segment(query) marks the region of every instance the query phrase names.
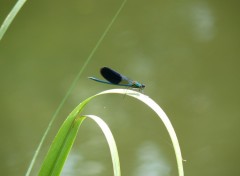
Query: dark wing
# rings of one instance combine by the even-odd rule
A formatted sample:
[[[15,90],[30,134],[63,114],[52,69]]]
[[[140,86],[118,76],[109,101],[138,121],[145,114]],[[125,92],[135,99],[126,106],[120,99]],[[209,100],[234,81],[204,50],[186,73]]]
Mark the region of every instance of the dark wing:
[[[111,69],[107,67],[102,67],[104,68],[101,68],[100,72],[103,77],[108,81],[114,84],[119,84],[122,80],[122,75]]]

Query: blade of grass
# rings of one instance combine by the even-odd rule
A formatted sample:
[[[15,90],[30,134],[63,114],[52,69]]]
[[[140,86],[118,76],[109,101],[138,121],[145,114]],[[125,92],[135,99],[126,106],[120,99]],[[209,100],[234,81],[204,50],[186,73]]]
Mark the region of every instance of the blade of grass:
[[[85,115],[85,116],[90,118],[96,122],[100,127],[104,134],[108,143],[112,159],[113,166],[114,176],[119,176],[121,175],[120,168],[120,164],[119,157],[116,144],[112,134],[109,128],[105,122],[100,118],[94,115]]]
[[[96,116],[92,115],[88,115],[79,117],[79,114],[78,114],[85,105],[85,103],[83,103],[78,106],[67,118],[59,130],[45,158],[40,171],[38,175],[41,176],[53,176],[60,175],[61,171],[74,142],[79,128],[85,118],[89,118],[95,121],[99,126],[103,132],[107,140],[109,147],[112,159],[113,166],[114,176],[120,176],[121,174],[120,169],[120,165],[118,153],[115,141],[111,132],[109,128],[105,122],[100,118]]]
[[[74,118],[68,118],[63,124],[55,138],[50,148],[42,165],[41,169],[39,173],[39,176],[55,176],[60,175],[61,172],[64,164],[72,146],[74,142],[79,128],[82,122],[85,118],[86,117],[82,117],[78,118],[75,116],[71,116]]]
[[[18,0],[17,2],[8,15],[5,19],[3,23],[0,28],[0,41],[1,41],[5,33],[9,27],[13,20],[16,16],[24,4],[25,4],[26,0]]]
[[[180,146],[178,141],[177,136],[173,127],[169,119],[166,114],[158,104],[149,97],[139,92],[133,91],[134,90],[118,89],[110,89],[112,90],[107,90],[100,93],[96,95],[96,96],[104,94],[113,93],[121,94],[130,96],[139,100],[146,104],[148,106],[157,114],[164,124],[168,132],[172,142],[173,143],[173,147],[174,149],[177,162],[179,176],[184,176],[183,163],[183,158],[182,158]]]
[[[39,175],[51,175],[52,173],[56,174],[60,173],[67,156],[71,148],[77,132],[77,130],[74,131],[75,136],[70,132],[72,129],[71,125],[76,123],[75,121],[79,122],[78,121],[79,117],[78,116],[87,103],[94,98],[100,95],[107,94],[115,93],[130,96],[137,99],[141,101],[151,108],[159,117],[163,122],[169,134],[172,141],[177,161],[179,176],[184,176],[183,165],[182,161],[183,161],[182,157],[179,143],[176,134],[172,125],[170,121],[165,113],[157,103],[147,96],[141,93],[132,90],[120,89],[113,89],[104,91],[97,94],[88,98],[81,103],[73,110],[64,123],[63,127],[61,127],[61,132],[58,133],[56,138],[59,138],[60,143],[56,144],[54,139],[53,146],[54,144],[54,149],[50,149],[48,153],[47,158],[51,158],[45,160],[42,168]],[[115,158],[115,163],[113,162],[114,167],[119,167],[120,172],[120,165],[116,165],[120,160]],[[81,121],[78,124],[79,126],[74,125],[72,126],[79,127],[80,124],[85,117],[80,117]],[[94,121],[99,121],[95,116],[87,115],[93,119],[97,119]],[[108,141],[114,141],[110,138],[106,136],[105,131],[104,133]],[[111,155],[116,154],[110,147]],[[51,156],[51,152],[53,152],[53,157]],[[113,155],[111,160],[114,160]],[[110,142],[109,144],[113,145]]]
[[[35,152],[30,164],[26,173],[25,176],[29,176],[40,150],[47,135],[48,134],[53,123],[63,106],[67,99],[71,93],[73,89],[76,85],[80,77],[88,64],[92,58],[97,49],[98,48],[115,21],[125,5],[127,1],[128,0],[124,0],[114,16],[109,24],[99,39],[95,46],[92,50],[90,54],[84,63],[83,66],[81,66],[80,70],[70,86],[66,94],[60,103],[53,115],[45,132],[44,133],[42,138]]]

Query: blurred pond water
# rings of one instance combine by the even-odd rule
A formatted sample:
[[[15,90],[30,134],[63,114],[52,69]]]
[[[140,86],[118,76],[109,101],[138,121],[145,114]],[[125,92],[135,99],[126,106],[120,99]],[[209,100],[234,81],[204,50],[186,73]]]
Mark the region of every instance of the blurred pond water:
[[[238,163],[240,143],[238,139],[240,132],[239,126],[240,122],[239,113],[240,96],[239,71],[240,44],[239,1],[209,1],[205,0],[193,1],[157,1],[129,0],[111,29],[88,65],[55,122],[41,153],[33,173],[35,176],[50,144],[59,127],[69,113],[84,99],[105,89],[116,88],[115,86],[100,84],[87,79],[88,76],[95,76],[100,78],[99,67],[108,66],[146,85],[144,92],[158,103],[169,116],[179,138],[183,156],[187,161],[184,165],[186,175],[203,176],[213,176],[240,175],[239,163]],[[1,175],[9,175],[13,176],[24,175],[36,148],[52,116],[76,75],[122,2],[121,0],[110,1],[84,0],[67,2],[63,1],[48,1],[28,1],[14,21],[0,43],[0,103],[1,107],[0,118],[0,135],[1,139],[0,154],[1,158],[0,165]],[[168,135],[162,123],[150,109],[133,99],[117,95],[107,95],[99,98],[86,107],[85,113],[99,115],[109,124],[117,143],[119,151],[123,176],[170,176],[177,175],[177,168],[173,149]],[[112,175],[111,160],[105,140],[99,128],[87,120],[80,129],[78,138],[61,175],[108,176]],[[1,23],[14,3],[4,0],[0,2],[0,17]]]

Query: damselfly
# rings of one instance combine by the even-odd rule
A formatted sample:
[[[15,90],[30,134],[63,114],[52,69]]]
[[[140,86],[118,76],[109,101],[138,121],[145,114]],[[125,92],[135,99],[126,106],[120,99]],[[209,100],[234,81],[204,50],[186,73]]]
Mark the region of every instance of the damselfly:
[[[98,82],[108,84],[122,86],[134,88],[138,88],[139,90],[143,90],[145,87],[145,85],[140,83],[136,81],[134,81],[119,73],[115,71],[110,68],[106,67],[104,67],[100,69],[100,71],[101,75],[108,81],[97,79],[99,78],[91,77],[88,78]]]

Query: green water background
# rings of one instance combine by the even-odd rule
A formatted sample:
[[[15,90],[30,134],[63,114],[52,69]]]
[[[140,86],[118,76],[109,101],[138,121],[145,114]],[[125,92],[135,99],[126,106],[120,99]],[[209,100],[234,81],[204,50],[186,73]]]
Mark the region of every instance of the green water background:
[[[228,175],[235,176],[240,175],[239,160],[239,153],[240,117],[239,113],[240,95],[239,71],[240,45],[239,1],[231,1],[188,0],[180,1],[157,1],[129,0],[123,10],[87,67],[54,124],[32,174],[36,175],[43,158],[50,144],[60,125],[72,109],[84,99],[103,90],[117,87],[97,83],[87,79],[88,75],[99,77],[99,67],[108,66],[117,70],[123,74],[146,85],[144,92],[156,101],[167,113],[177,133],[185,161],[184,166],[186,175],[197,176],[224,176]],[[0,150],[0,169],[1,175],[19,176],[25,173],[35,150],[53,114],[82,65],[122,2],[118,0],[113,1],[109,0],[101,1],[93,0],[67,1],[28,1],[18,15],[0,43],[0,137],[1,141]],[[84,113],[99,115],[108,123],[116,139],[119,151],[123,176],[170,176],[177,175],[176,161],[169,137],[164,127],[155,114],[142,104],[128,97],[123,97],[119,95],[108,95],[97,99],[88,106]],[[68,159],[62,175],[111,176],[112,172],[111,160],[106,142],[97,126],[90,121],[85,121],[79,136]],[[0,22],[3,21],[15,2],[0,0]]]

